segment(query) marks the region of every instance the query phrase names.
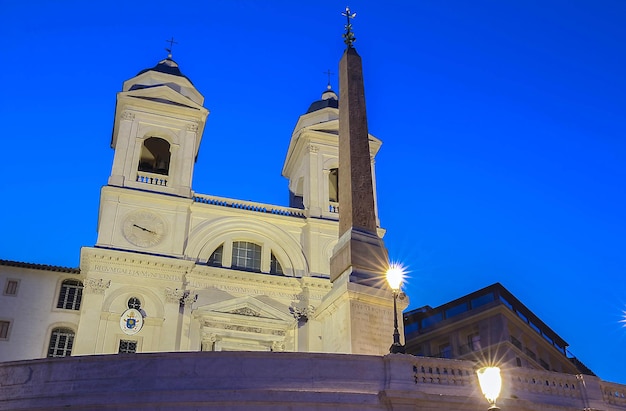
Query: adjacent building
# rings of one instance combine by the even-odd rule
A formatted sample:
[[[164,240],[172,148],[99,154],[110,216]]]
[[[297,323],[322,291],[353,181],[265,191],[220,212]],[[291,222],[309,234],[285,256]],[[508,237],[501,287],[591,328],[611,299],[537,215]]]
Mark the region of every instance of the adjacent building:
[[[404,313],[404,320],[407,352],[415,355],[441,358],[470,360],[485,363],[496,363],[512,367],[522,367],[534,369],[542,369],[562,373],[595,375],[568,351],[566,342],[505,288],[499,282],[434,308],[426,306]]]

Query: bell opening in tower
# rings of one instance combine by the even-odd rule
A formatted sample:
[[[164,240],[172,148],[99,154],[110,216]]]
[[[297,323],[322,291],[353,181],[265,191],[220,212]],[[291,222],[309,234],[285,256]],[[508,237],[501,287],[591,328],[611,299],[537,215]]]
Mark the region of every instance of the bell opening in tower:
[[[165,175],[169,175],[170,155],[170,144],[164,139],[156,137],[150,137],[144,141],[142,148],[138,169],[139,171]]]

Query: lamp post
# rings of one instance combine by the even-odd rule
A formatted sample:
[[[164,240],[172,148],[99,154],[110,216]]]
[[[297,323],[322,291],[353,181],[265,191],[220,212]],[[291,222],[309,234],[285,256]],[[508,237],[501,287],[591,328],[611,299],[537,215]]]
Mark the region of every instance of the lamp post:
[[[499,367],[484,367],[477,370],[478,377],[480,386],[483,393],[490,405],[487,411],[497,411],[501,409],[496,406],[496,400],[500,393],[502,381]]]
[[[393,293],[394,326],[393,343],[390,348],[390,353],[405,353],[405,347],[400,342],[400,336],[398,328],[397,299],[403,279],[404,273],[403,269],[397,265],[391,265],[386,274],[386,279]]]

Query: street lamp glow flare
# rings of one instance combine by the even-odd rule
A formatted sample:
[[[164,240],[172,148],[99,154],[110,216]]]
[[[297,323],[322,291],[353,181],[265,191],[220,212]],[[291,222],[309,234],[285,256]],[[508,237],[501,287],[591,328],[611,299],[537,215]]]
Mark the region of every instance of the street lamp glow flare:
[[[394,322],[393,343],[390,348],[390,353],[400,353],[404,354],[406,351],[404,346],[400,342],[400,336],[398,328],[397,300],[404,277],[405,273],[404,268],[399,264],[391,263],[386,273],[386,279],[393,293],[393,306]]]
[[[405,270],[400,264],[392,263],[386,273],[386,278],[388,283],[392,290],[399,291],[405,276]]]
[[[480,386],[483,393],[486,398],[491,404],[495,405],[496,400],[500,393],[502,380],[501,382],[500,368],[496,367],[484,367],[476,371],[477,373]]]

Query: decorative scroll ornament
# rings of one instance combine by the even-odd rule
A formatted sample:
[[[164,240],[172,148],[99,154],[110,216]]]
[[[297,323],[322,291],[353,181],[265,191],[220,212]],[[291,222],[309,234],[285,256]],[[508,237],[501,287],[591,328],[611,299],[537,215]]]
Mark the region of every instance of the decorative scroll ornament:
[[[197,132],[198,130],[198,124],[196,123],[188,123],[186,127],[187,131],[193,132]]]
[[[315,145],[308,145],[308,151],[312,153],[318,153],[319,151],[319,147]]]
[[[307,322],[310,317],[314,315],[315,309],[311,304],[310,306],[306,307],[290,307],[290,311],[296,320],[303,322]]]
[[[165,292],[166,302],[173,303],[177,303],[185,305],[193,303],[197,300],[197,294],[193,293],[189,290],[173,289],[168,287],[164,290]]]
[[[341,36],[344,38],[344,42],[348,48],[353,48],[353,43],[357,40],[352,31],[351,19],[353,19],[356,17],[356,13],[352,13],[348,6],[346,7],[345,12],[341,13],[343,17],[344,15],[347,19],[347,23],[345,27],[346,32]]]
[[[84,281],[84,288],[86,293],[93,294],[98,294],[102,295],[105,291],[111,285],[111,280],[107,281],[100,279],[86,278]]]
[[[134,120],[135,116],[135,114],[129,111],[124,111],[122,114],[122,119],[130,121]]]

